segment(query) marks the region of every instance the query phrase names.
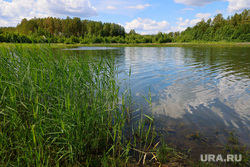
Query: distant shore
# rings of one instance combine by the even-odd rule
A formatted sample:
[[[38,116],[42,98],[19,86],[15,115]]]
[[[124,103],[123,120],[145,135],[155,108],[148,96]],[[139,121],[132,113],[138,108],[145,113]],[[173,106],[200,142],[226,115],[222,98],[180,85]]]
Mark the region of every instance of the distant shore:
[[[211,46],[216,47],[250,47],[250,42],[244,42],[240,43],[232,42],[215,42],[211,41],[213,42],[198,42],[178,43],[160,43],[162,44],[156,43],[143,43],[133,44],[113,43],[106,43],[86,44],[74,44],[54,43],[48,44],[46,43],[26,44],[21,44],[23,48],[24,47],[33,47],[41,45],[49,45],[53,48],[59,48],[78,47],[90,46],[97,47],[141,47],[196,47],[203,46],[207,47]],[[3,46],[12,46],[21,45],[18,43],[0,43],[0,47]]]

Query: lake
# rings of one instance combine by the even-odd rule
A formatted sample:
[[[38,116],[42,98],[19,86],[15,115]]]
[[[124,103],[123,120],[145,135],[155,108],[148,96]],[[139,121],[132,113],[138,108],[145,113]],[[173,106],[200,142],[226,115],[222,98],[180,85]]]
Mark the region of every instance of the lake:
[[[205,143],[210,146],[214,146],[219,143],[223,144],[227,143],[230,132],[233,132],[239,140],[239,144],[246,144],[249,148],[250,144],[250,52],[250,48],[244,47],[213,47],[206,46],[194,47],[125,47],[119,48],[87,47],[73,48],[75,50],[96,55],[115,55],[118,69],[118,77],[121,83],[121,92],[124,92],[127,88],[124,83],[129,84],[132,96],[134,102],[133,109],[140,108],[146,114],[151,114],[150,108],[147,102],[143,97],[147,97],[150,89],[152,100],[153,112],[157,131],[161,133],[165,137],[167,141],[178,147],[199,147]],[[192,140],[192,134],[197,133],[202,136],[200,141]],[[127,76],[131,67],[131,77]]]

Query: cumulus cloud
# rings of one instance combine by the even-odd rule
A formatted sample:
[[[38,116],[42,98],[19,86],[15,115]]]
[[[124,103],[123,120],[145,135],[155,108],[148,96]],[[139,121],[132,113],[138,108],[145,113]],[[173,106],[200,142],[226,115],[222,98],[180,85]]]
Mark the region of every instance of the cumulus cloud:
[[[21,12],[24,13],[29,13],[29,9],[34,5],[34,1],[32,0],[22,0],[24,1],[13,0],[12,2],[8,2],[1,0],[0,1],[0,10],[1,16],[3,16],[10,17],[15,16],[21,13]]]
[[[149,7],[152,5],[148,4],[146,4],[142,5],[130,6],[125,7],[128,8],[133,9],[137,9],[141,10],[147,8],[145,7]]]
[[[186,5],[189,6],[199,7],[204,6],[210,3],[217,1],[224,1],[222,0],[173,0],[177,3],[181,3]]]
[[[201,19],[205,19],[205,20],[209,18],[211,15],[210,13],[198,13],[194,16],[200,18]]]
[[[231,13],[240,12],[244,10],[245,9],[249,9],[250,7],[250,1],[248,0],[226,0],[229,1],[228,11]]]
[[[146,34],[146,33],[150,34],[152,33],[156,33],[160,31],[164,32],[165,31],[169,30],[169,23],[166,21],[164,21],[158,22],[154,20],[148,19],[137,18],[130,22],[126,22],[125,29],[128,33],[131,29],[134,29],[139,30],[142,34]]]
[[[198,18],[196,19],[191,19],[193,20],[188,19],[184,20],[183,19],[182,17],[178,18],[178,20],[177,25],[182,28],[185,29],[187,27],[191,27],[195,25],[197,24],[195,23],[197,23],[203,19],[207,20],[212,15],[209,13],[198,13],[194,16]]]
[[[181,17],[177,19],[180,21],[177,22],[178,26],[183,27],[191,27],[195,25],[195,24],[201,20],[202,19],[195,19],[191,20],[189,19],[183,20],[183,18]]]
[[[183,28],[184,29],[187,27],[191,27],[195,25],[197,24],[195,23],[197,23],[203,19],[207,20],[211,15],[210,13],[198,13],[194,16],[198,18],[196,19],[191,19],[193,20],[188,19],[184,20],[183,19],[182,17],[178,18],[178,20],[177,25]]]
[[[60,15],[58,16],[66,15],[77,16],[86,17],[97,16],[97,13],[95,8],[93,6],[92,8],[89,0],[37,0],[36,5],[37,11],[39,12],[43,12],[55,15]]]
[[[188,20],[183,20],[183,18],[178,18],[179,22],[177,22],[177,26],[170,26],[170,25],[166,20],[157,22],[156,20],[148,19],[137,18],[130,22],[126,22],[124,28],[125,26],[125,29],[128,33],[131,29],[135,29],[137,33],[139,33],[143,35],[148,34],[156,34],[159,32],[167,33],[171,32],[184,31],[186,28],[187,27],[191,25],[194,25],[202,19],[196,19],[192,20],[186,19]]]
[[[20,22],[22,18],[43,17],[51,16],[60,17],[66,16],[87,17],[96,16],[98,15],[96,9],[92,7],[89,0],[34,0],[12,0],[11,2],[7,2],[2,0],[0,0],[0,26],[14,26],[19,22]]]

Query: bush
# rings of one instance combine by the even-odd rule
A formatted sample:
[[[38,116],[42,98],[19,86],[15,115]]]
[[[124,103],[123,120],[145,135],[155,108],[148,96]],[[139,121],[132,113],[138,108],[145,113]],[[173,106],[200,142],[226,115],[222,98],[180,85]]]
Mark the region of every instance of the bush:
[[[63,37],[59,37],[61,38],[58,38],[57,42],[60,43],[64,43],[65,42],[65,38]]]
[[[71,40],[69,38],[65,38],[67,39],[63,42],[66,44],[71,44]]]

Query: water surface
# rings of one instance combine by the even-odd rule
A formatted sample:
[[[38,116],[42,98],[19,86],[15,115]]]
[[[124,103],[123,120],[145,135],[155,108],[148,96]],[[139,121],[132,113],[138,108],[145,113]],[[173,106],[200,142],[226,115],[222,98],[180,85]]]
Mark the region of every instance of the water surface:
[[[229,132],[233,130],[242,143],[250,146],[250,70],[250,48],[242,47],[144,47],[136,47],[114,48],[105,48],[104,50],[89,52],[92,54],[104,55],[111,54],[116,56],[119,73],[118,78],[122,81],[121,86],[125,82],[130,84],[132,95],[135,102],[134,108],[142,108],[144,113],[150,113],[147,102],[141,96],[147,96],[150,88],[153,104],[153,112],[155,116],[155,121],[159,131],[163,130],[174,133],[168,138],[173,140],[178,139],[188,139],[188,133],[201,132],[207,137],[217,135],[212,142],[216,140],[226,144]],[[131,75],[129,80],[122,80],[128,78],[129,68],[131,68]],[[121,92],[125,91],[127,87],[121,87]],[[85,53],[92,48],[85,48]]]
[[[69,50],[112,50],[117,49],[119,48],[113,47],[93,47],[89,46],[91,47],[82,47],[70,48]],[[67,50],[69,49],[65,49]]]

